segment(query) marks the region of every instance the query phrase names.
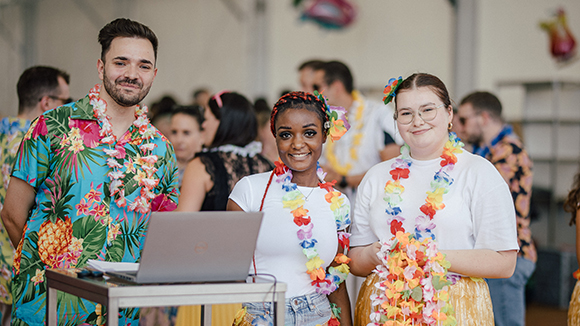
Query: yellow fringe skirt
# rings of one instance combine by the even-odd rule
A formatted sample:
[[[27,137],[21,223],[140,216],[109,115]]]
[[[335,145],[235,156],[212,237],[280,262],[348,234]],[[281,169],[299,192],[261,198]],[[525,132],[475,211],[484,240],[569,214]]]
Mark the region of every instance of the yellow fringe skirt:
[[[494,321],[492,304],[487,283],[484,281],[474,281],[469,278],[462,277],[455,285],[451,286],[449,291],[450,297],[450,301],[455,311],[455,315],[457,322],[457,326],[494,326]],[[378,277],[374,272],[366,278],[361,287],[358,297],[355,309],[354,326],[366,326],[370,321],[371,305],[370,294],[378,294],[378,289],[373,285],[378,281]]]
[[[212,305],[212,324],[209,326],[231,326],[237,312],[241,307],[241,302],[236,304],[228,304]],[[201,306],[181,306],[179,308],[175,325],[178,326],[199,326],[201,319]]]
[[[577,281],[573,291],[568,311],[568,326],[580,326],[580,281]]]

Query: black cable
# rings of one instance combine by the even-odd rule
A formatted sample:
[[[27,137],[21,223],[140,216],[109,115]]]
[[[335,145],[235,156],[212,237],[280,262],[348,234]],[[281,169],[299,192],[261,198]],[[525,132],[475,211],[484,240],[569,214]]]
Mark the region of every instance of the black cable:
[[[264,273],[258,273],[254,274],[251,274],[248,276],[253,278],[258,277],[268,277],[272,278],[274,282],[273,287],[271,306],[273,309],[272,315],[273,319],[273,326],[277,326],[277,322],[276,313],[277,309],[276,296],[276,289],[277,281],[276,277],[272,274]],[[285,305],[285,302],[281,303]]]

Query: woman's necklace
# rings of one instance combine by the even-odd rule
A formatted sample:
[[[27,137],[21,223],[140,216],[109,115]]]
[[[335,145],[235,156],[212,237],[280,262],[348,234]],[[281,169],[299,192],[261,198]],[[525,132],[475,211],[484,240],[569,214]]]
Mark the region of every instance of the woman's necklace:
[[[308,201],[308,199],[312,193],[313,193],[316,188],[317,187],[313,187],[309,193],[307,194],[309,195],[304,195],[304,194],[298,187],[297,189],[301,192],[304,197],[304,200],[307,201]]]
[[[97,84],[89,93],[90,103],[93,107],[93,112],[99,123],[100,129],[100,143],[108,145],[108,149],[103,150],[108,155],[107,164],[112,170],[107,174],[111,181],[109,187],[110,193],[119,208],[127,206],[128,211],[136,211],[143,214],[150,212],[151,202],[156,196],[153,190],[160,182],[155,173],[157,169],[155,165],[158,159],[157,155],[150,154],[157,145],[151,142],[156,133],[156,129],[150,126],[147,116],[147,106],[135,107],[135,120],[133,124],[138,130],[138,137],[132,137],[131,133],[119,140],[113,133],[110,117],[106,114],[107,110],[107,102],[100,97],[100,84]],[[141,188],[140,192],[133,202],[128,202],[125,196],[125,182],[134,182]],[[141,153],[137,153],[134,162],[131,157],[126,161],[126,152],[124,147],[128,142],[139,147]],[[132,179],[126,177],[132,175]]]
[[[292,182],[292,171],[279,160],[272,174],[276,177],[276,182],[281,184],[282,189],[287,193],[282,196],[283,208],[289,209],[294,219],[294,223],[298,226],[297,236],[304,255],[307,257],[306,270],[312,280],[311,284],[316,287],[316,292],[327,295],[331,293],[337,289],[340,283],[344,281],[349,273],[348,257],[341,253],[337,254],[334,260],[340,265],[336,267],[328,267],[328,275],[323,267],[324,261],[320,258],[316,248],[317,240],[312,237],[312,232],[314,225],[308,211],[304,206],[305,202],[304,196],[300,191],[295,183]],[[344,202],[344,195],[333,188],[335,182],[323,182],[318,183],[319,188],[327,190],[325,197],[326,202],[330,204],[330,208],[335,218],[339,243],[344,250],[348,250],[350,234],[344,231],[350,224],[350,219],[349,215],[350,209],[349,205]],[[325,174],[318,165],[317,172],[319,180],[324,180]],[[309,195],[317,188],[313,188]]]
[[[342,175],[346,176],[352,167],[352,162],[358,161],[358,154],[357,150],[361,143],[363,134],[362,129],[364,125],[363,117],[364,107],[364,100],[358,91],[352,91],[353,103],[357,103],[354,126],[354,130],[355,132],[350,150],[350,155],[351,161],[341,164],[335,154],[334,146],[335,146],[334,142],[328,142],[325,144],[326,148],[326,157],[332,169]]]
[[[440,169],[435,174],[431,185],[432,191],[428,191],[425,203],[419,208],[423,214],[415,218],[415,228],[413,234],[407,233],[403,226],[404,219],[401,215],[402,211],[400,205],[405,188],[401,184],[401,179],[409,178],[411,164],[410,149],[406,143],[401,150],[402,157],[396,159],[390,172],[392,179],[386,182],[384,199],[387,203],[387,212],[391,233],[395,236],[389,240],[381,242],[382,246],[378,255],[382,262],[374,271],[379,277],[379,281],[374,285],[381,290],[376,297],[372,298],[373,306],[378,305],[378,310],[370,315],[371,321],[378,325],[383,324],[387,320],[402,322],[412,321],[413,325],[436,325],[449,318],[446,323],[454,325],[454,310],[449,302],[448,287],[452,283],[447,278],[447,270],[450,264],[438,250],[433,230],[436,226],[432,220],[437,212],[445,207],[442,196],[447,193],[454,180],[449,174],[457,161],[456,153],[461,153],[463,145],[454,133],[450,133],[441,156]]]

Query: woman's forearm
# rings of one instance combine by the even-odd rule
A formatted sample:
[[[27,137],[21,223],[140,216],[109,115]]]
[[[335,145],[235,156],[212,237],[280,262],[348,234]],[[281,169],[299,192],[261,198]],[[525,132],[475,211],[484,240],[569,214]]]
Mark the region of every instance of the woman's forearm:
[[[349,264],[351,274],[362,277],[368,276],[381,262],[376,254],[380,248],[380,244],[377,242],[366,246],[360,247],[354,247],[349,250],[348,256],[351,260]]]
[[[450,262],[451,266],[448,271],[472,277],[493,278],[510,278],[515,269],[517,258],[517,250],[503,251],[497,251],[486,249],[474,249],[472,250],[441,250],[442,253],[446,255],[446,259]]]

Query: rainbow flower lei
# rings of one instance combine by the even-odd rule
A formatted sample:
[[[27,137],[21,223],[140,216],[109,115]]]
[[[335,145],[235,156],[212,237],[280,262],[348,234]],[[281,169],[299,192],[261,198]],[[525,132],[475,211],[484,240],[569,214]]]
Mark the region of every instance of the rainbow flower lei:
[[[346,116],[346,109],[342,107],[338,106],[329,106],[325,97],[317,91],[314,91],[314,95],[323,103],[328,120],[323,127],[328,130],[327,133],[331,138],[332,141],[337,141],[350,129],[350,125]]]
[[[404,186],[399,182],[409,177],[411,163],[409,146],[405,144],[401,150],[402,157],[395,160],[390,171],[392,179],[386,182],[384,199],[387,203],[386,211],[391,231],[396,236],[386,241],[381,241],[381,248],[377,255],[382,262],[374,271],[379,277],[379,281],[374,285],[380,290],[379,294],[371,297],[372,306],[378,308],[370,314],[371,325],[456,325],[453,308],[449,302],[448,286],[453,284],[451,277],[447,273],[450,264],[442,253],[438,251],[433,230],[436,226],[432,221],[437,211],[445,207],[442,201],[443,195],[447,193],[454,180],[449,174],[457,161],[456,153],[461,153],[463,144],[454,133],[450,133],[441,156],[440,169],[435,174],[431,185],[432,191],[427,191],[427,197],[420,209],[423,214],[415,218],[415,229],[413,233],[407,233],[403,227],[404,218],[400,215],[402,211],[399,206],[403,199]]]
[[[339,253],[335,256],[334,261],[341,265],[334,267],[328,267],[328,275],[322,266],[324,262],[319,256],[316,248],[317,240],[312,237],[312,230],[314,226],[310,216],[308,216],[308,209],[304,208],[305,201],[304,196],[292,181],[292,171],[279,160],[273,172],[277,183],[281,183],[282,188],[286,191],[282,199],[283,207],[290,209],[294,218],[294,222],[298,227],[297,235],[304,254],[308,259],[306,266],[306,271],[312,280],[311,284],[316,287],[316,292],[322,294],[328,295],[337,289],[340,284],[346,279],[350,271],[348,264],[350,260],[346,255]],[[323,182],[318,183],[320,188],[326,190],[325,200],[329,203],[335,219],[337,229],[339,244],[347,251],[349,247],[349,240],[350,234],[344,230],[350,225],[350,206],[344,202],[343,194],[333,189],[335,182]],[[324,180],[325,174],[319,165],[316,172],[320,180]]]
[[[111,181],[109,188],[111,195],[114,196],[114,200],[118,207],[126,207],[130,211],[136,211],[144,214],[150,211],[152,200],[157,196],[152,190],[158,185],[159,181],[155,174],[157,170],[155,164],[158,159],[157,155],[150,154],[157,145],[149,141],[156,135],[156,129],[149,125],[147,115],[147,106],[135,107],[135,120],[132,124],[138,128],[140,136],[136,139],[129,141],[133,143],[137,143],[143,155],[139,155],[135,161],[125,162],[124,165],[120,164],[118,160],[126,158],[126,153],[123,146],[127,141],[123,139],[117,142],[117,138],[113,133],[110,118],[107,114],[107,102],[100,97],[101,84],[97,84],[90,90],[89,95],[90,103],[93,107],[94,116],[98,119],[100,127],[100,143],[107,144],[109,148],[103,150],[109,157],[107,160],[107,166],[113,170],[107,174]],[[125,196],[124,184],[122,179],[125,175],[122,170],[123,166],[126,167],[125,172],[133,172],[135,175],[133,179],[137,182],[138,186],[142,187],[139,196],[131,203],[128,202]]]

